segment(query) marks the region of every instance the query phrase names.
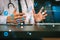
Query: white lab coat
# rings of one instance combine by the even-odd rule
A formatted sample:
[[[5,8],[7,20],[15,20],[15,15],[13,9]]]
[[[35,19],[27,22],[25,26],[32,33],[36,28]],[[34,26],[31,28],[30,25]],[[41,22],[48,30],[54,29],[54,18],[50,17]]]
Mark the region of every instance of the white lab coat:
[[[7,9],[3,11],[7,11],[9,12],[7,13],[9,14],[5,16],[4,13],[4,12],[2,14],[1,16],[0,14],[0,24],[6,24],[7,18],[7,16],[12,16],[10,15],[12,14],[14,9],[12,8],[13,9],[10,8],[9,10]]]
[[[30,24],[34,24],[34,18],[32,13],[32,9],[34,9],[34,5],[33,3],[32,0],[26,0],[27,1],[28,9],[28,10],[24,0],[23,0],[20,1],[22,7],[22,12],[24,12],[26,16],[26,21],[25,22],[27,24],[29,23],[29,20],[30,20]],[[7,17],[4,16],[0,16],[0,24],[3,24],[3,23],[6,24]],[[9,13],[8,16],[10,16],[12,13],[14,9],[12,8],[10,10],[8,10]],[[4,20],[5,20],[5,21]],[[3,22],[4,21],[4,22]],[[2,23],[1,23],[2,22]]]
[[[14,8],[13,7],[9,7],[9,9],[8,9],[7,5],[8,7],[9,0],[1,0],[0,3],[4,4],[0,6],[4,7],[4,11],[8,11],[8,15],[6,16],[5,16],[3,11],[2,15],[0,15],[0,24],[6,24],[7,18],[7,16],[11,16],[9,15],[13,14]],[[17,9],[18,12],[18,5],[17,0],[16,1],[12,1],[12,2]]]
[[[21,5],[22,9],[22,12],[24,12],[26,16],[26,20],[25,23],[28,24],[30,19],[30,24],[34,24],[34,19],[32,11],[33,8],[34,10],[34,4],[32,0],[26,0],[28,7],[28,9],[25,2],[25,0],[20,0]]]

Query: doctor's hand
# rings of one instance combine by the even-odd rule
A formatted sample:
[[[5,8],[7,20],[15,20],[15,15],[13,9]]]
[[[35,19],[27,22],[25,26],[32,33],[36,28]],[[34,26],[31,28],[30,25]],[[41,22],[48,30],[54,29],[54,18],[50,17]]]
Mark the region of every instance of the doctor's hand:
[[[36,14],[34,9],[33,12],[33,14],[35,23],[38,22],[40,22],[44,20],[45,19],[47,19],[45,17],[47,16],[46,11],[46,9],[42,14],[43,6],[40,11],[37,13]]]
[[[26,14],[22,13],[17,13],[16,10],[16,8],[13,13],[14,14],[14,18],[13,19],[15,20],[11,20],[11,16],[8,16],[7,19],[7,23],[13,23],[18,24],[17,21],[17,19],[20,19],[20,22],[24,22],[26,18],[26,16],[23,16]],[[21,19],[22,19],[22,20],[21,21]]]
[[[23,22],[24,22],[26,18],[26,16],[23,16],[26,14],[22,13],[18,13],[20,14],[16,14],[14,17],[14,23],[19,23],[16,21]],[[18,19],[19,19],[19,20],[18,21]]]

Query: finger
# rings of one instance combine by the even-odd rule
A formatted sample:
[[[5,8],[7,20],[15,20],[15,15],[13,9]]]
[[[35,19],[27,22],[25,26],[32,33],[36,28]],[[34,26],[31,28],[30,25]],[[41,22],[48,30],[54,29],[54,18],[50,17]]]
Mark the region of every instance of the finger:
[[[16,20],[13,21],[14,24],[18,24]]]
[[[20,14],[14,14],[14,16],[18,16]]]
[[[18,16],[18,18],[22,18],[24,16]]]
[[[14,17],[14,19],[18,19],[25,20],[26,18],[26,16],[17,16],[19,17]]]
[[[11,19],[10,15],[9,17],[8,15],[7,19]]]
[[[26,16],[24,15],[22,16],[18,16],[21,18],[26,18]]]
[[[14,19],[19,19],[20,18],[21,20],[22,16],[16,16],[18,17],[14,17]]]
[[[43,11],[44,7],[42,7],[39,12],[43,13],[41,12]]]
[[[17,14],[14,14],[14,16],[23,16],[24,14],[25,13],[21,13]]]
[[[42,19],[47,19],[45,17]]]
[[[14,17],[14,20],[18,19],[18,17]]]
[[[45,15],[47,11],[46,10],[41,14]]]
[[[19,13],[20,16],[22,16],[26,13]]]
[[[7,18],[7,23],[10,23],[11,21],[12,20],[8,20]]]
[[[46,17],[48,15],[46,14],[43,16]]]
[[[44,19],[46,19],[44,15],[43,18]]]

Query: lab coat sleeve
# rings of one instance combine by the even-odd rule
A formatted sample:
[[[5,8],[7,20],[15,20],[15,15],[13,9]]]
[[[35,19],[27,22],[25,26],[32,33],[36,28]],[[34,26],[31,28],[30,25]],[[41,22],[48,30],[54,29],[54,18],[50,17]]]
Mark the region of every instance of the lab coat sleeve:
[[[6,24],[7,17],[3,16],[0,16],[0,24]]]

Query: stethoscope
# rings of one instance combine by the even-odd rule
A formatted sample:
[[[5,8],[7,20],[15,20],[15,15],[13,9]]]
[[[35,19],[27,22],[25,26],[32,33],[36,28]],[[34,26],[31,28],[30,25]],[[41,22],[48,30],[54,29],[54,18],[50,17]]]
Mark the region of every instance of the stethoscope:
[[[8,6],[8,10],[9,8],[10,3],[13,7],[14,8],[15,8],[14,4],[10,1],[12,0],[9,0]],[[8,11],[6,10],[3,12],[4,16],[8,16]]]
[[[10,1],[12,0],[9,0],[8,7],[9,10],[9,5],[12,4],[13,8],[15,8],[14,4]]]

